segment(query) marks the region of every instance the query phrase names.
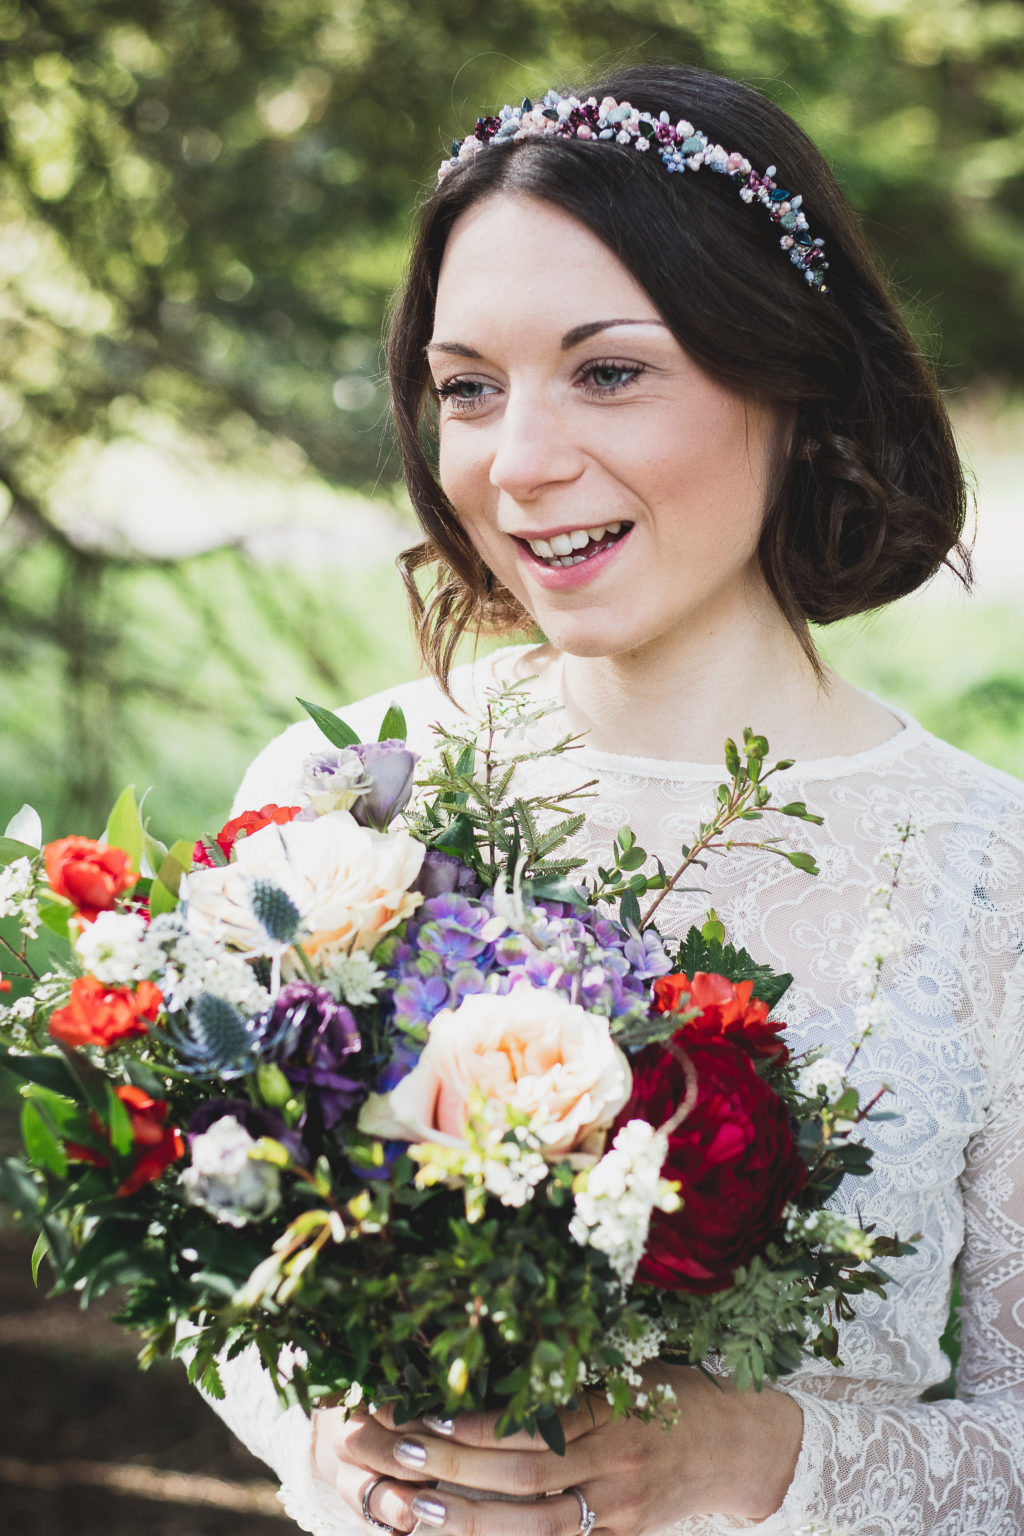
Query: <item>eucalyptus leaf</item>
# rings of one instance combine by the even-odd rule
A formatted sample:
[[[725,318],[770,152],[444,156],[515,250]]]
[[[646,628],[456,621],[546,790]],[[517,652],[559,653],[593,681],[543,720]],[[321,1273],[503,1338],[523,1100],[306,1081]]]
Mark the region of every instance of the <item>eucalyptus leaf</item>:
[[[312,703],[297,696],[297,701],[303,707],[332,745],[341,748],[349,747],[359,742],[360,738],[337,714],[330,710]]]

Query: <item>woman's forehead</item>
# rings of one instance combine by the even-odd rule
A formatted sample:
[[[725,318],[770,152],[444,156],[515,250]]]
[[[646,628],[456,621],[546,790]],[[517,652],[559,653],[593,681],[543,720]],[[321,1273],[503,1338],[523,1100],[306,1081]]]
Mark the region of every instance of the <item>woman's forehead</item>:
[[[469,207],[455,222],[447,243],[439,274],[434,327],[434,341],[466,341],[451,330],[453,326],[533,323],[558,331],[559,336],[591,323],[620,319],[632,322],[664,323],[651,298],[610,248],[586,225],[552,204],[531,196],[494,194]]]

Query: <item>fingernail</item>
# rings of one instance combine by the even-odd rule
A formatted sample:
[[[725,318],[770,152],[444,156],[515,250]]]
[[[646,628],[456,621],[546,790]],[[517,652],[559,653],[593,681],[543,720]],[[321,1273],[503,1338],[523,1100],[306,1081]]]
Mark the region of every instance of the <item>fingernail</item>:
[[[412,1501],[412,1511],[418,1518],[427,1524],[439,1528],[443,1526],[447,1518],[447,1513],[445,1505],[435,1498],[423,1495],[416,1495]]]
[[[454,1419],[428,1414],[423,1417],[424,1424],[432,1431],[444,1436],[449,1436],[453,1434],[454,1426]]]
[[[409,1439],[404,1439],[399,1442],[394,1451],[395,1458],[404,1466],[413,1469],[419,1469],[424,1466],[427,1458],[426,1447],[420,1442]]]

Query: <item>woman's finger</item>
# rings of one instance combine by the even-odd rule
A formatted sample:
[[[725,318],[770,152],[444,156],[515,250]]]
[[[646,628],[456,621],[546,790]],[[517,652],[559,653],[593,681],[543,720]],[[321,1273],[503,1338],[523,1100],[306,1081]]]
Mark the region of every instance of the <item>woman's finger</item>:
[[[582,1506],[575,1492],[561,1492],[522,1503],[466,1499],[445,1489],[431,1488],[414,1493],[411,1502],[412,1513],[425,1526],[444,1531],[447,1536],[578,1536],[584,1525],[581,1515]],[[598,1526],[587,1528],[598,1532]]]
[[[428,1485],[397,1482],[347,1462],[339,1462],[334,1484],[339,1495],[361,1520],[368,1516],[372,1520],[388,1526],[399,1532],[411,1532],[419,1518],[413,1508],[413,1501],[417,1494],[427,1494],[432,1491]],[[373,1527],[367,1526],[366,1531],[369,1536]]]
[[[468,1445],[410,1428],[405,1434],[392,1436],[391,1453],[396,1464],[404,1468],[408,1476],[463,1485],[469,1488],[506,1494],[516,1498],[542,1495],[557,1492],[592,1475],[595,1470],[588,1441],[583,1436],[567,1446],[565,1455],[557,1455],[541,1442],[540,1446],[530,1442],[522,1449],[509,1448],[506,1442],[491,1440],[480,1446]]]
[[[496,1427],[501,1414],[496,1412],[460,1415],[453,1418],[429,1414],[422,1419],[406,1423],[396,1428],[402,1433],[422,1429],[467,1446],[500,1448],[506,1451],[536,1451],[544,1454],[550,1450],[542,1436],[521,1430],[496,1439]],[[567,1444],[607,1424],[611,1418],[611,1410],[605,1397],[599,1394],[582,1395],[578,1408],[561,1410],[559,1416]],[[373,1409],[374,1416],[388,1428],[394,1428],[394,1417],[390,1404]]]

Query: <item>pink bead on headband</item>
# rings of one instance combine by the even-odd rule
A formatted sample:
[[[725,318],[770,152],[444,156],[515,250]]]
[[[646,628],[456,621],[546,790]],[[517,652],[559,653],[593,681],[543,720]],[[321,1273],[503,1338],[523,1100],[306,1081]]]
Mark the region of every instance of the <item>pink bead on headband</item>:
[[[521,107],[504,106],[499,115],[478,118],[474,135],[452,143],[452,156],[439,167],[438,184],[484,148],[542,136],[611,141],[644,152],[653,146],[670,172],[698,171],[703,165],[738,182],[739,197],[746,203],[759,202],[783,232],[779,243],[793,264],[801,270],[807,283],[823,294],[829,292],[823,276],[829,265],[825,259],[823,239],[810,237],[801,196],[792,194],[775,183],[776,166],[769,166],[762,176],[753,170],[748,159],[736,152],[727,152],[686,121],[672,123],[666,111],[657,117],[607,96],[599,103],[593,96],[584,101],[549,90],[541,103],[524,100]]]

